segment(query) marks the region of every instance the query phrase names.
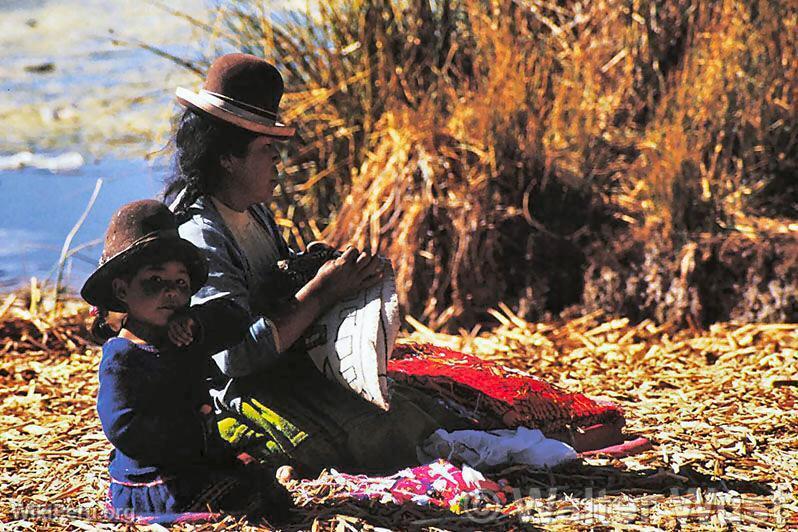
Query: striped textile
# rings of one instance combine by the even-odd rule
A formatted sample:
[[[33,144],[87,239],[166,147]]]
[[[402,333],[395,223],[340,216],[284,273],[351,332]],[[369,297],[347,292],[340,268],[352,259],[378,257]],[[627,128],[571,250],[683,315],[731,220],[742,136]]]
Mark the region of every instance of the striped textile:
[[[463,353],[429,344],[409,344],[396,346],[388,366],[388,375],[397,382],[431,391],[472,418],[483,428],[495,428],[499,426],[514,428],[521,426],[539,429],[548,436],[572,429],[603,424],[622,425],[623,413],[617,405],[594,400],[580,393],[569,393],[536,377]]]

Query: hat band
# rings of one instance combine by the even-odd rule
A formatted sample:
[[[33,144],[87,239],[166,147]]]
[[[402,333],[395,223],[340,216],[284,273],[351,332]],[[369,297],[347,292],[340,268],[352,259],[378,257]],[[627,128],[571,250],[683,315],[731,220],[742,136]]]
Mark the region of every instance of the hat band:
[[[287,126],[269,117],[249,111],[236,104],[242,103],[235,100],[229,101],[203,89],[196,93],[178,86],[176,90],[177,100],[183,105],[207,114],[213,117],[236,126],[259,134],[281,138],[292,137],[297,130],[293,127]],[[277,115],[266,111],[276,117]]]
[[[277,113],[269,110],[240,101],[222,94],[206,90],[207,89],[201,89],[200,94],[206,94],[224,101],[232,105],[271,120],[278,121],[279,119]]]
[[[255,113],[241,107],[239,102],[235,100],[220,97],[220,95],[202,89],[197,94],[202,102],[245,119],[256,122],[265,123],[271,126],[277,125],[277,115],[256,107],[260,111],[267,113],[273,116],[267,116],[259,113]]]

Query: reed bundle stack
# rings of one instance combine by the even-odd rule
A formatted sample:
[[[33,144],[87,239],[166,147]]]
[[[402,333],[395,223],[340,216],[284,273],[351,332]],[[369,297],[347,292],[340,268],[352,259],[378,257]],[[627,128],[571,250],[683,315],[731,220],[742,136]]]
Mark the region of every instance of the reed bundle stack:
[[[276,23],[260,3],[241,2],[221,10],[213,34],[220,42],[267,57],[282,67],[289,92],[285,119],[298,124],[303,141],[286,164],[286,179],[276,203],[285,232],[298,245],[319,237],[381,249],[393,260],[404,309],[428,324],[453,328],[478,322],[501,300],[531,320],[555,315],[574,306],[681,323],[707,324],[722,320],[792,321],[798,318],[798,243],[798,111],[798,7],[790,1],[625,1],[453,0],[412,2],[377,0],[338,0],[321,4],[307,13],[295,12]]]

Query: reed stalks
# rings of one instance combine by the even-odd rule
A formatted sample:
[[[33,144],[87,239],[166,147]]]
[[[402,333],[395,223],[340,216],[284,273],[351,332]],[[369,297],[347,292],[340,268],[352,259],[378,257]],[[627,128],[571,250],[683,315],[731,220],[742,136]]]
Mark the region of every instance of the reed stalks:
[[[316,238],[380,249],[393,260],[404,309],[435,326],[473,323],[498,301],[506,301],[529,317],[583,303],[582,276],[592,250],[622,238],[646,238],[653,228],[674,253],[699,236],[742,231],[756,239],[775,231],[795,235],[797,162],[798,6],[790,1],[600,0],[596,2],[524,0],[446,0],[434,1],[336,0],[280,14],[257,2],[223,3],[213,29],[217,48],[233,48],[266,57],[278,65],[286,77],[285,120],[297,124],[302,140],[288,159],[275,207],[287,237],[300,246]]]

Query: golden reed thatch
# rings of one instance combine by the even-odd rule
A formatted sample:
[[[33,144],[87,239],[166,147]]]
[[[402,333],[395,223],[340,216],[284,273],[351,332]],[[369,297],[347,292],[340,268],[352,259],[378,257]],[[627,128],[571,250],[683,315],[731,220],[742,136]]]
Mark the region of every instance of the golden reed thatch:
[[[687,323],[729,319],[796,320],[796,284],[778,281],[788,274],[795,278],[797,193],[798,5],[786,0],[636,1],[448,0],[439,1],[336,0],[278,16],[256,1],[221,7],[211,33],[218,42],[265,56],[280,65],[288,80],[286,119],[298,123],[303,141],[286,165],[287,179],[275,204],[287,235],[298,244],[319,237],[381,249],[394,260],[404,309],[434,325],[469,325],[485,317],[485,309],[505,300],[528,317],[542,317],[577,305]],[[750,263],[737,273],[720,252],[728,235],[741,235],[750,242]],[[726,268],[729,288],[708,283],[717,263]],[[648,271],[662,286],[648,294],[644,278]],[[684,255],[699,254],[693,269],[681,267]],[[776,236],[773,249],[758,245]],[[622,289],[631,277],[635,288]]]

